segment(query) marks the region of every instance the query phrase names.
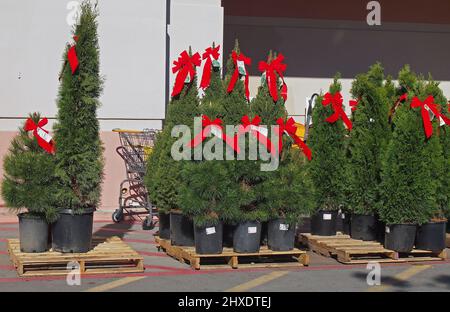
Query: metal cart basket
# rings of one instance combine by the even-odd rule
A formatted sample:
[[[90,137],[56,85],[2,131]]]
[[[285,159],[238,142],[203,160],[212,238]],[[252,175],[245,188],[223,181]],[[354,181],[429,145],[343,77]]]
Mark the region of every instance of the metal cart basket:
[[[116,152],[125,161],[126,179],[121,182],[119,193],[119,208],[115,210],[112,216],[112,220],[117,223],[123,219],[124,215],[124,211],[133,217],[136,215],[142,220],[144,229],[152,229],[154,226],[154,220],[157,214],[156,209],[149,200],[148,193],[144,183],[144,179],[146,172],[146,160],[152,151],[158,130],[153,129],[133,130],[113,129],[113,132],[119,133],[120,142],[120,146],[116,148]],[[133,213],[133,209],[140,209],[142,208],[148,210],[148,215],[144,220],[137,214]]]

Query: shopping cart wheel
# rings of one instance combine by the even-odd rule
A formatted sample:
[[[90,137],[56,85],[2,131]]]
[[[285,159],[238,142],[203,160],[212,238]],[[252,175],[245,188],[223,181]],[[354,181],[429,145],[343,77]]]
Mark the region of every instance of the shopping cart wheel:
[[[144,220],[142,224],[142,229],[145,230],[152,230],[155,226],[155,224],[150,216],[147,216]]]
[[[112,215],[112,220],[116,223],[118,223],[123,220],[123,211],[120,209],[116,209]]]

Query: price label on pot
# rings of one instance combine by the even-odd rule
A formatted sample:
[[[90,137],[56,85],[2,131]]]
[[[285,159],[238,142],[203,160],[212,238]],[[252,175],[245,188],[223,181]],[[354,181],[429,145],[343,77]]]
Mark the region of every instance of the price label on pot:
[[[215,234],[216,232],[216,228],[214,227],[208,227],[210,228],[206,228],[206,234],[208,235]]]
[[[343,212],[341,216],[343,220],[344,218],[345,220],[345,214]]]
[[[323,220],[331,220],[332,218],[332,214],[323,214]]]
[[[248,227],[248,234],[253,234],[257,233],[257,227]]]
[[[280,224],[279,226],[279,230],[282,231],[288,231],[289,229],[289,225],[287,224]]]
[[[386,225],[385,231],[386,233],[390,233],[390,228],[387,226]]]

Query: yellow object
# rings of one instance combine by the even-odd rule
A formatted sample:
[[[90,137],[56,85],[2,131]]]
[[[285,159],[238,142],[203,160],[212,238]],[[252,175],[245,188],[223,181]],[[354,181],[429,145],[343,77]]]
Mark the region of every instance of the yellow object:
[[[299,123],[297,123],[293,124],[297,127],[296,133],[295,134],[303,140],[304,140],[305,130],[305,126],[303,124]],[[299,146],[295,144],[292,146],[295,148],[299,148]]]
[[[144,148],[144,153],[146,160],[152,152],[153,151],[153,147],[146,146],[142,147]]]

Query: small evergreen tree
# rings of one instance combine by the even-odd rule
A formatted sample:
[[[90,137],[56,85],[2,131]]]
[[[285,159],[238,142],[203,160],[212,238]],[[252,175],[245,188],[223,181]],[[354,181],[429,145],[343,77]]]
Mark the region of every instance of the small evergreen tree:
[[[440,188],[438,191],[440,195],[440,208],[444,213],[448,220],[450,217],[450,170],[447,169],[450,168],[450,126],[442,126],[440,129],[440,142],[442,147],[443,153],[443,160],[444,170],[440,173],[442,180]],[[446,104],[442,106],[442,114],[443,114],[450,118],[450,114],[449,110]]]
[[[183,165],[182,178],[184,182],[180,192],[180,203],[183,213],[193,218],[195,224],[199,226],[207,225],[216,223],[221,219],[223,211],[227,209],[229,205],[229,199],[226,195],[231,183],[230,179],[227,176],[228,172],[223,161],[217,160],[206,161],[205,159],[200,161],[185,161]],[[208,116],[212,120],[223,117],[225,112],[221,102],[226,94],[220,73],[221,71],[220,67],[212,67],[210,86],[206,90],[198,109],[200,114]],[[227,148],[221,139],[213,135],[205,140],[204,143],[213,141],[222,144],[223,148]]]
[[[325,120],[334,113],[330,105],[326,106],[322,105],[323,96],[318,96],[313,111],[313,127],[310,132],[308,143],[313,153],[312,159],[308,166],[308,176],[311,180],[313,196],[313,201],[316,211],[321,210],[333,210],[337,211],[345,201],[345,185],[346,153],[345,149],[346,145],[345,138],[347,132],[341,119],[331,124]],[[335,78],[329,89],[329,93],[333,95],[341,91],[341,85],[339,81],[339,73]]]
[[[72,73],[70,66],[64,66],[61,75],[62,80],[60,85],[57,103],[58,107],[57,122],[54,127],[57,146],[57,152],[55,157],[56,165],[56,175],[59,181],[59,186],[56,194],[59,208],[64,209],[71,208],[77,213],[81,213],[86,209],[97,207],[100,199],[101,185],[103,174],[102,146],[99,135],[99,123],[97,119],[96,112],[100,104],[98,99],[102,91],[102,79],[99,74],[99,48],[97,34],[97,24],[98,10],[88,1],[81,3],[81,13],[79,22],[73,30],[73,35],[78,37],[76,48],[79,64],[78,70]],[[64,59],[67,59],[68,49],[64,53]]]
[[[53,156],[48,153],[39,146],[35,137],[31,133],[24,130],[24,127],[20,127],[18,135],[15,136],[11,142],[8,154],[5,156],[3,164],[4,170],[4,178],[2,182],[1,194],[7,206],[16,212],[26,208],[28,213],[43,216],[49,222],[55,221],[57,217],[57,212],[54,195],[57,191],[57,182],[55,179],[55,166]],[[39,113],[34,113],[29,116],[36,125],[41,119]]]
[[[375,214],[380,201],[381,167],[381,159],[388,142],[390,134],[390,129],[388,123],[388,114],[389,108],[387,91],[384,85],[384,71],[379,63],[372,66],[367,74],[358,75],[353,83],[351,91],[353,97],[359,99],[357,108],[353,116],[353,129],[350,133],[349,151],[350,155],[348,170],[347,174],[350,174],[349,183],[351,194],[348,199],[353,212],[359,214]]]
[[[171,137],[172,128],[177,125],[185,125],[193,129],[194,117],[199,117],[199,102],[197,86],[197,79],[196,75],[189,82],[185,84],[180,94],[173,97],[170,102],[162,133],[158,135],[157,142],[149,158],[147,166],[147,173],[145,181],[152,202],[156,203],[159,211],[166,213],[173,209],[180,209],[181,205],[179,197],[182,186],[181,172],[186,161],[178,161],[174,160],[171,154],[171,150],[173,143],[178,139]],[[188,56],[192,56],[191,48]]]

